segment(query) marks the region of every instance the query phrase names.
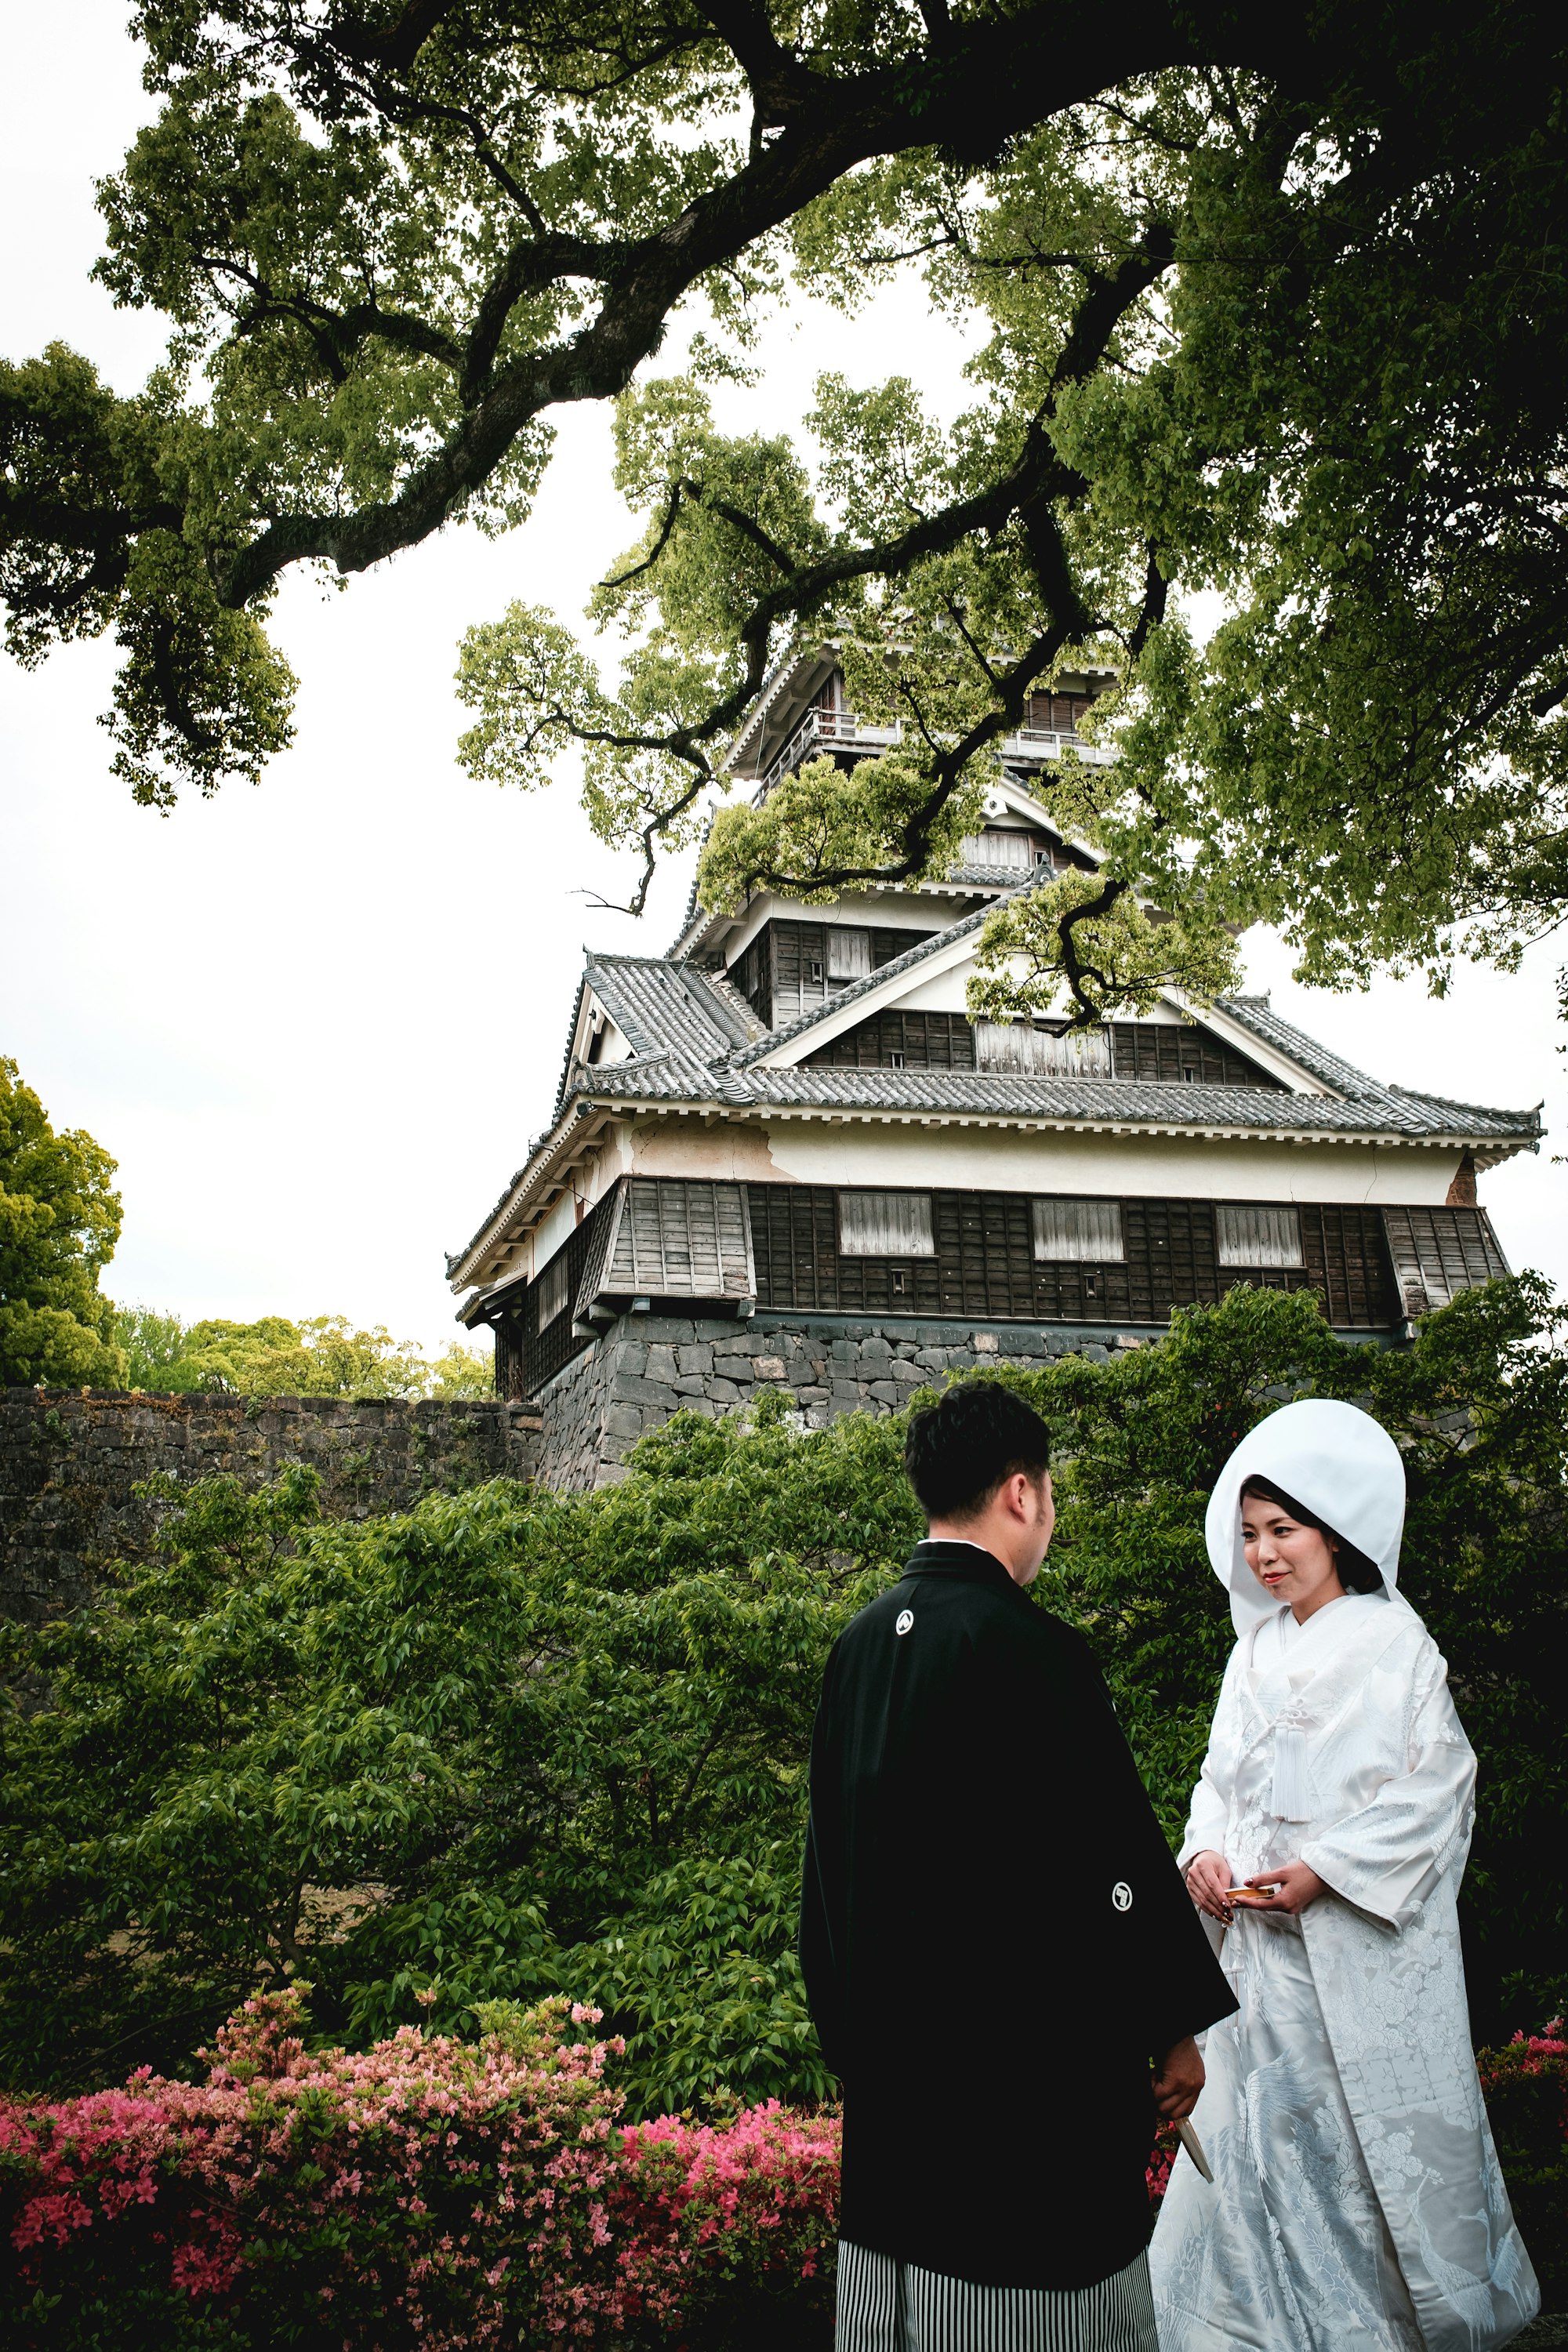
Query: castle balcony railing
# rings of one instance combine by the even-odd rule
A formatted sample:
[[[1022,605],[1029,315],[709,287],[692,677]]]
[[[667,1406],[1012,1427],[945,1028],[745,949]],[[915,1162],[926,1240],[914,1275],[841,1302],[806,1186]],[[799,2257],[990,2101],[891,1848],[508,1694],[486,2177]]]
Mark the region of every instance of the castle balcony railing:
[[[855,713],[841,709],[816,707],[809,711],[760,780],[763,793],[800,765],[818,747],[871,755],[903,740],[903,726],[877,727],[862,724]],[[1071,728],[1047,730],[1022,728],[993,746],[996,756],[1003,761],[1040,761],[1057,757],[1070,748],[1087,764],[1113,765],[1116,753],[1107,747],[1087,741]]]
[[[902,726],[876,727],[861,725],[856,714],[840,709],[813,708],[766,771],[761,782],[765,792],[808,757],[816,745],[870,754],[889,748],[902,740]]]
[[[1110,748],[1086,740],[1072,729],[1043,730],[1024,727],[994,746],[996,755],[1005,761],[1050,759],[1070,749],[1087,764],[1113,765],[1116,754]]]

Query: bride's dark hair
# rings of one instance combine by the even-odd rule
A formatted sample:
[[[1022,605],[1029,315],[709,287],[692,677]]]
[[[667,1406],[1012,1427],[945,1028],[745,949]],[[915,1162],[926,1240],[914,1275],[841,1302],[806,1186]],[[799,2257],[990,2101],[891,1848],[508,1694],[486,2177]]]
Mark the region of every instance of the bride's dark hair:
[[[1336,1571],[1345,1590],[1368,1594],[1383,1589],[1383,1577],[1377,1566],[1321,1517],[1303,1506],[1269,1479],[1255,1475],[1245,1479],[1240,1490],[1241,1498],[1249,1496],[1275,1503],[1300,1524],[1318,1529],[1334,1546]]]

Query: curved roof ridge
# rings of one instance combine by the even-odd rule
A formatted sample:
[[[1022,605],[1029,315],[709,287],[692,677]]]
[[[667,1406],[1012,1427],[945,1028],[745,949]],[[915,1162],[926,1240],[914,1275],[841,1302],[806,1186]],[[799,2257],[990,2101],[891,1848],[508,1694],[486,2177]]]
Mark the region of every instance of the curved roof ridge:
[[[1444,1097],[1426,1088],[1408,1088],[1389,1081],[1387,1091],[1395,1096],[1433,1105],[1445,1109],[1493,1118],[1502,1116],[1521,1119],[1537,1118],[1545,1098],[1528,1108],[1502,1111],[1451,1097]]]

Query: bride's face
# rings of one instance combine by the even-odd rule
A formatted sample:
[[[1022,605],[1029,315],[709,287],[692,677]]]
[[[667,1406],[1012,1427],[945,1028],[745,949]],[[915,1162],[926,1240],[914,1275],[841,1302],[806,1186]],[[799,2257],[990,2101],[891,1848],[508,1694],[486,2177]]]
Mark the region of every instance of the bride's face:
[[[1279,1504],[1251,1496],[1242,1496],[1241,1519],[1245,1556],[1249,1569],[1273,1601],[1289,1604],[1299,1621],[1343,1593],[1331,1545],[1320,1528],[1302,1525]]]

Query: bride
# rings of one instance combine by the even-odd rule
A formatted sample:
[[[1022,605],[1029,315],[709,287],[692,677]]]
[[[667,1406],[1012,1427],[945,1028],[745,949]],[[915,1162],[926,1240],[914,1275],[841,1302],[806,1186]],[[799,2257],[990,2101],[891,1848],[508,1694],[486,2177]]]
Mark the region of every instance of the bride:
[[[1377,1423],[1347,1403],[1308,1400],[1279,1410],[1252,1431],[1225,1465],[1206,1516],[1209,1557],[1229,1592],[1237,1634],[1180,1859],[1193,1899],[1212,1923],[1240,2009],[1205,2036],[1206,2084],[1192,2119],[1215,2177],[1210,2186],[1184,2156],[1174,2165],[1150,2252],[1162,2352],[1484,2352],[1518,2334],[1540,2306],[1533,2269],[1514,2226],[1482,2104],[1469,2041],[1456,1906],[1471,1828],[1475,1760],[1447,1688],[1445,1663],[1418,1617],[1394,1591],[1405,1487],[1399,1450]]]

